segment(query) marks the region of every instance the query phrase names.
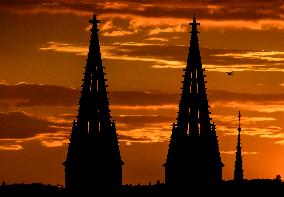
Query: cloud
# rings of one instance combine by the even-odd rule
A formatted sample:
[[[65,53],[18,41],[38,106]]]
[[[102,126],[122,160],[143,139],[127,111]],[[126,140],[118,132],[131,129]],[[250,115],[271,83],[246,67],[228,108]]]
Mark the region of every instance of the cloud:
[[[208,71],[226,72],[231,71],[270,71],[284,72],[284,52],[280,51],[249,50],[223,49],[215,49],[200,47],[203,63],[203,67]],[[101,50],[103,59],[150,62],[152,63],[152,68],[160,69],[167,68],[175,68],[179,69],[185,67],[188,49],[188,46],[182,45],[174,45],[143,43],[130,43],[127,42],[123,43],[114,43],[111,45],[102,45]],[[71,53],[78,55],[86,55],[89,47],[76,44],[55,42],[49,42],[44,46],[39,48],[38,50]]]
[[[79,91],[75,89],[57,86],[36,84],[20,83],[21,84],[10,85],[4,84],[0,84],[0,105],[4,106],[19,107],[44,106],[73,106],[77,105],[77,101],[79,97]]]
[[[16,151],[21,150],[24,148],[20,145],[0,145],[0,151]]]
[[[60,131],[52,133],[48,133],[38,134],[30,140],[39,140],[42,146],[44,146],[50,148],[60,147],[69,143],[69,139],[70,131],[71,127],[66,128],[66,131]]]
[[[36,84],[21,83],[13,85],[4,84],[0,84],[0,106],[8,106],[13,105],[17,107],[48,106],[67,106],[76,107],[78,104],[78,100],[80,97],[80,93],[78,89],[71,88],[52,85]],[[110,100],[112,107],[119,109],[121,108],[138,109],[145,109],[149,108],[153,109],[176,108],[178,104],[179,97],[180,97],[178,93],[148,92],[132,91],[111,91],[109,94]],[[222,90],[216,90],[208,89],[208,96],[212,103],[213,107],[221,105],[231,107],[236,104],[236,102],[245,107],[253,106],[255,103],[255,108],[260,107],[259,109],[263,109],[259,106],[265,104],[267,105],[262,107],[270,110],[270,105],[274,105],[280,109],[284,101],[284,94],[259,94],[239,93]],[[72,117],[74,114],[62,114],[58,116]]]
[[[22,8],[23,10],[30,9],[41,9],[47,12],[52,8],[56,10],[72,10],[86,12],[90,11],[95,8],[95,11],[102,13],[131,14],[137,13],[135,14],[146,16],[154,16],[156,17],[161,16],[182,17],[186,18],[190,14],[192,14],[194,10],[198,13],[200,13],[200,17],[212,17],[216,19],[225,18],[226,15],[229,18],[245,18],[244,13],[247,13],[246,17],[253,19],[270,18],[279,18],[283,9],[283,5],[282,1],[261,1],[253,0],[248,3],[241,0],[235,1],[217,2],[213,0],[207,1],[199,1],[195,0],[189,2],[185,0],[175,0],[166,3],[162,0],[142,2],[137,1],[123,0],[106,1],[102,0],[93,1],[85,0],[78,1],[70,0],[56,0],[58,1],[42,0],[37,1],[31,0],[26,0],[24,5],[21,0],[6,1],[5,0],[1,4],[2,8],[10,9],[12,8],[17,9]],[[259,9],[255,9],[256,6]]]
[[[242,0],[219,2],[213,0],[207,1],[196,1],[176,0],[164,3],[164,0],[150,1],[145,2],[143,1],[116,0],[112,1],[97,0],[97,1],[82,0],[78,1],[72,0],[58,0],[54,1],[48,0],[41,0],[37,1],[31,0],[26,0],[24,4],[21,0],[15,0],[11,1],[3,0],[0,6],[0,11],[21,14],[37,14],[41,13],[58,14],[58,13],[65,14],[75,14],[81,16],[89,16],[94,12],[100,15],[100,17],[112,15],[117,16],[138,16],[146,22],[148,22],[154,19],[166,18],[169,20],[173,18],[187,20],[192,17],[192,13],[196,12],[198,17],[206,22],[210,26],[241,28],[258,29],[264,29],[279,28],[283,29],[283,1],[263,1],[253,0],[248,3]]]
[[[141,128],[142,127],[144,127],[140,124],[146,125],[146,124],[161,123],[167,123],[173,121],[173,117],[171,116],[152,115],[119,115],[117,116],[113,116],[116,121],[122,124],[139,124]]]
[[[185,32],[187,31],[187,27],[183,25],[177,25],[179,26],[171,27],[167,27],[163,28],[157,27],[159,28],[152,29],[149,31],[149,35],[156,35],[162,33],[180,32]]]
[[[145,39],[147,41],[157,41],[166,42],[169,40],[166,38],[152,37]]]
[[[0,84],[0,106],[30,107],[35,106],[69,106],[73,107],[78,105],[78,100],[80,97],[80,93],[78,89],[71,88],[52,85],[34,84],[22,83],[20,84],[10,85],[4,84]],[[121,105],[127,108],[127,106],[133,106],[139,108],[139,106],[152,105],[154,109],[154,104],[158,108],[163,108],[163,105],[173,104],[177,105],[178,98],[178,94],[156,93],[143,92],[127,91],[114,91],[109,94],[111,98],[111,104],[117,106],[118,109]],[[65,116],[70,116],[70,114],[65,114]]]
[[[265,94],[241,93],[233,92],[222,90],[208,90],[208,93],[210,100],[214,100],[215,102],[219,102],[219,101],[223,102],[224,101],[239,101],[246,102],[244,101],[250,102],[254,102],[265,103],[266,101],[269,103],[271,103],[271,101],[275,102],[276,105],[278,101],[280,104],[283,100],[284,102],[284,94],[281,93],[277,94]]]
[[[151,123],[147,125],[144,125],[143,129],[142,127],[130,128],[126,126],[127,129],[120,129],[124,126],[117,126],[118,131],[121,136],[120,141],[131,142],[149,143],[160,142],[168,142],[170,138],[171,132],[171,124],[167,123]]]
[[[108,32],[103,33],[103,36],[111,36],[109,37],[116,36],[121,36],[130,35],[135,33],[135,30],[134,32],[130,31],[118,30],[116,31],[111,31],[110,33]]]
[[[242,151],[242,155],[255,155],[259,153],[257,152],[252,152]],[[221,154],[226,154],[233,155],[237,153],[234,151],[221,151]]]
[[[282,140],[276,141],[275,144],[284,145],[284,139]]]
[[[38,49],[40,51],[51,51],[60,52],[73,53],[77,55],[87,55],[88,51],[88,47],[84,45],[72,44],[57,42],[48,42],[47,41],[46,46],[43,46]]]
[[[244,110],[258,112],[272,113],[275,112],[284,112],[284,101],[277,102],[270,101],[274,99],[273,98],[268,101],[264,102],[244,102],[236,101],[238,102],[233,101],[227,102],[219,102],[221,101],[212,102],[210,106],[213,108],[219,108],[217,107],[227,108],[231,108],[240,110]]]
[[[1,113],[0,114],[0,138],[3,139],[21,139],[30,138],[42,133],[51,133],[59,131],[65,129],[68,124],[56,124],[43,119],[40,119],[36,117],[34,117],[21,111],[15,111],[17,112]]]
[[[22,84],[10,85],[4,84],[0,85],[1,92],[0,97],[0,105],[17,105],[16,109],[30,110],[30,114],[22,111],[0,113],[0,138],[4,140],[12,139],[17,140],[39,140],[43,146],[52,147],[56,147],[61,146],[67,143],[70,132],[71,122],[75,119],[76,113],[77,101],[79,97],[79,91],[71,88],[43,85],[20,83]],[[121,140],[127,142],[164,142],[168,141],[170,136],[172,123],[176,121],[177,109],[179,96],[178,93],[146,92],[124,91],[114,91],[109,94],[113,118],[116,122],[119,135],[123,136]],[[242,134],[249,136],[257,136],[263,138],[270,139],[279,144],[284,137],[282,130],[281,121],[275,113],[284,113],[284,94],[259,94],[237,93],[220,90],[208,90],[210,102],[211,110],[216,112],[212,114],[213,121],[217,123],[218,134],[222,136],[236,135],[237,121],[237,115],[233,116],[229,114],[220,114],[225,108],[227,112],[240,110],[245,114],[242,118]],[[69,113],[62,112],[60,113],[41,113],[36,115],[32,115],[33,112],[38,113],[34,108],[46,106],[52,111],[56,106],[68,106],[73,108]],[[44,98],[56,93],[51,100]],[[22,145],[18,143],[10,145]],[[125,139],[128,135],[129,140]]]

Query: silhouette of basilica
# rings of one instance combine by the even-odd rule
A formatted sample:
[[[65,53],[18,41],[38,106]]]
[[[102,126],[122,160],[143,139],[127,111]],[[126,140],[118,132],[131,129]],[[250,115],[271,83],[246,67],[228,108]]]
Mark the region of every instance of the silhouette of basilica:
[[[89,51],[86,65],[84,75],[77,119],[73,123],[66,161],[64,162],[65,170],[65,186],[68,191],[77,192],[95,192],[106,191],[110,192],[121,191],[122,183],[122,167],[124,163],[121,159],[118,140],[115,123],[111,118],[109,107],[109,100],[107,96],[105,73],[104,68],[102,64],[97,26],[99,22],[94,14],[93,20],[88,21],[92,24]],[[178,112],[177,122],[173,124],[171,137],[166,161],[163,165],[165,168],[165,186],[169,188],[194,191],[201,188],[206,191],[218,189],[222,182],[222,167],[224,166],[221,160],[215,125],[211,121],[204,76],[199,48],[198,37],[198,31],[197,26],[201,24],[197,22],[194,14],[192,25],[190,44],[184,78]],[[235,166],[234,178],[235,182],[241,182],[243,179],[243,173],[240,140],[240,112],[239,114],[239,128]]]
[[[184,80],[182,83],[182,90],[177,119],[177,123],[173,124],[171,137],[167,157],[166,162],[163,166],[165,167],[165,184],[175,188],[193,190],[198,188],[211,189],[217,188],[222,180],[222,169],[223,165],[221,161],[217,138],[215,130],[215,125],[210,122],[211,121],[207,96],[204,77],[205,77],[203,72],[198,40],[198,31],[197,26],[201,24],[197,22],[194,14],[193,22],[189,24],[192,26],[190,44],[187,61],[187,65],[185,69]]]
[[[73,126],[72,128],[66,161],[64,162],[65,168],[65,183],[66,189],[70,191],[81,192],[116,191],[120,190],[122,183],[122,167],[123,163],[121,159],[115,122],[111,120],[111,117],[109,107],[109,100],[107,96],[106,83],[104,68],[102,64],[97,26],[99,22],[94,14],[93,19],[89,21],[92,25],[88,57],[85,69],[79,104],[77,120],[73,122]]]

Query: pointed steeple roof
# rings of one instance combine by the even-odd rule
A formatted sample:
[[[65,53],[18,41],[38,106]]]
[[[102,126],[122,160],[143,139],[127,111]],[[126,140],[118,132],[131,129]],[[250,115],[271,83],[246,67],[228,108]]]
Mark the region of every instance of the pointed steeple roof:
[[[187,62],[182,86],[181,98],[179,104],[177,123],[173,125],[171,138],[166,162],[163,166],[165,167],[165,183],[177,187],[181,187],[186,188],[190,186],[193,190],[202,187],[214,187],[220,184],[222,179],[222,165],[219,149],[218,142],[215,130],[215,125],[210,123],[210,115],[204,77],[199,46],[198,37],[198,31],[197,27],[199,26],[194,15],[192,23],[188,23],[191,25],[191,36]]]
[[[87,62],[84,75],[80,101],[79,102],[78,118],[77,123],[84,130],[81,132],[96,132],[89,134],[94,134],[98,132],[106,130],[112,124],[109,107],[109,101],[107,96],[106,83],[104,68],[102,64],[100,49],[99,39],[98,34],[98,27],[99,19],[98,21],[95,14],[92,20],[88,20],[93,25],[90,31],[92,32],[91,37],[88,56]]]
[[[203,71],[199,47],[198,38],[198,32],[197,26],[201,24],[196,22],[195,13],[194,15],[192,23],[188,23],[192,26],[191,33],[191,37],[186,69],[184,69],[185,72],[183,84],[181,98],[179,105],[179,109],[177,121],[177,127],[182,128],[184,134],[195,135],[195,136],[202,135],[209,135],[208,131],[210,130],[210,113],[208,109],[209,107],[207,97],[204,76]]]
[[[242,182],[243,180],[243,170],[242,161],[243,163],[242,159],[241,144],[241,139],[240,135],[241,129],[240,122],[241,114],[239,110],[239,116],[238,114],[239,122],[238,133],[238,137],[236,149],[236,157],[235,164],[234,177],[234,181],[238,183]]]
[[[122,183],[122,167],[123,163],[121,159],[118,140],[115,123],[111,119],[109,107],[109,100],[107,96],[107,88],[104,70],[101,57],[98,30],[99,19],[98,21],[95,14],[89,22],[92,24],[89,51],[85,68],[78,111],[77,121],[74,121],[71,133],[67,156],[64,163],[65,167],[65,181],[67,190],[84,192],[89,191],[95,192],[102,191],[116,191],[121,189]]]

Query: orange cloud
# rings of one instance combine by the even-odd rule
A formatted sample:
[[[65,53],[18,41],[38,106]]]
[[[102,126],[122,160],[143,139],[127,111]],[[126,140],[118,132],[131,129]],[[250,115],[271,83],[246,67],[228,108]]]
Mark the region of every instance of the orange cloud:
[[[169,123],[165,123],[147,124],[149,125],[142,128],[133,129],[125,131],[119,129],[121,128],[125,126],[126,125],[120,124],[118,122],[117,128],[120,135],[129,137],[125,139],[121,139],[120,137],[120,141],[124,141],[128,143],[128,145],[129,145],[134,142],[145,143],[167,142],[169,141],[171,133],[171,124]]]
[[[234,151],[220,151],[222,155],[223,154],[235,155],[237,153]],[[245,155],[255,155],[259,153],[260,152],[252,152],[242,151],[242,154]]]
[[[169,40],[166,38],[152,37],[145,39],[147,41],[157,41],[166,42]]]
[[[16,151],[21,150],[24,148],[20,145],[0,145],[0,151]]]
[[[200,21],[206,30],[207,29],[213,28],[216,29],[240,29],[259,30],[265,30],[276,29],[283,30],[284,28],[284,24],[283,20],[279,19],[273,19],[275,20],[270,19],[250,20],[217,20],[203,19],[205,20],[200,20]]]
[[[129,35],[137,33],[137,31],[133,30],[135,31],[129,31],[119,30],[115,30],[117,31],[106,32],[102,33],[102,35],[107,37],[110,36],[108,37],[117,36],[122,36]]]
[[[152,29],[149,31],[149,35],[156,35],[161,33],[165,33],[180,32],[185,32],[187,31],[187,27],[184,25],[178,25],[174,27],[168,27],[162,28],[160,27]]]
[[[216,102],[212,102],[210,106],[213,108],[223,107],[236,109],[240,110],[244,110],[260,112],[272,113],[275,112],[284,112],[284,101],[274,102],[269,102],[265,103],[261,102],[248,102],[250,101],[244,102],[235,102],[237,101],[222,102],[214,101]]]
[[[284,52],[278,51],[235,50],[225,49],[203,49],[202,47],[201,51],[204,57],[203,58],[204,62],[203,67],[209,71],[225,72],[234,71],[251,71],[274,72],[284,72]],[[130,42],[116,42],[111,45],[102,45],[101,50],[103,59],[131,61],[139,61],[152,63],[152,68],[158,69],[171,68],[181,69],[185,67],[185,61],[181,55],[181,51],[186,57],[187,46],[172,46],[164,44],[157,44]],[[88,47],[86,46],[76,44],[55,42],[49,42],[44,46],[39,48],[38,50],[45,51],[50,51],[72,53],[76,55],[86,55],[88,51]],[[104,32],[110,36],[121,36],[125,33],[130,35],[134,32],[115,31],[109,32]],[[157,46],[161,52],[157,55]],[[168,51],[172,51],[172,54],[170,55]],[[148,40],[152,40],[150,37]]]
[[[164,109],[177,109],[177,105],[147,105],[149,106],[141,105],[132,106],[122,105],[112,105],[111,108],[113,109],[117,109],[134,110],[139,110],[143,109],[144,110],[155,110],[153,111]]]
[[[43,46],[37,49],[40,51],[49,51],[62,52],[73,53],[77,55],[86,55],[88,52],[88,47],[86,46],[70,44],[66,43],[56,42],[47,42],[47,46]]]

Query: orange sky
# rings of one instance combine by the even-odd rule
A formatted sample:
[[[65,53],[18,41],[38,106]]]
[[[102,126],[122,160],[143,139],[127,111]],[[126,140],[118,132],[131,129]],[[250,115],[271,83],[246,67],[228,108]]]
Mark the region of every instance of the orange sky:
[[[56,184],[64,184],[64,169],[62,163],[65,159],[69,134],[72,122],[76,114],[79,93],[90,35],[88,22],[94,11],[100,20],[100,38],[103,63],[106,68],[113,119],[117,121],[117,129],[119,134],[121,155],[125,164],[123,168],[123,183],[146,183],[164,179],[163,163],[165,162],[172,122],[175,122],[183,71],[186,62],[189,40],[189,23],[195,10],[199,22],[201,23],[199,36],[203,65],[206,70],[207,85],[213,121],[217,124],[217,131],[224,169],[223,177],[230,180],[233,176],[234,156],[236,142],[238,110],[242,112],[242,142],[245,178],[273,178],[277,174],[284,176],[284,84],[284,0],[256,0],[200,1],[174,0],[170,2],[161,0],[133,1],[127,0],[113,1],[67,0],[2,0],[0,4],[0,133],[0,178],[8,183],[19,182],[40,182]],[[234,76],[227,76],[226,71],[234,71]]]

